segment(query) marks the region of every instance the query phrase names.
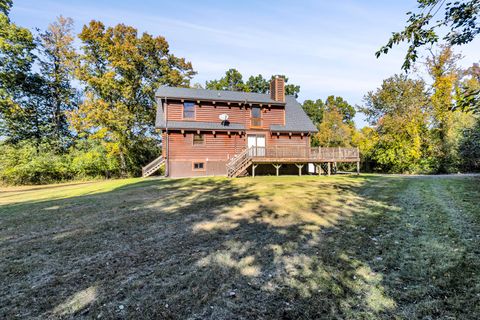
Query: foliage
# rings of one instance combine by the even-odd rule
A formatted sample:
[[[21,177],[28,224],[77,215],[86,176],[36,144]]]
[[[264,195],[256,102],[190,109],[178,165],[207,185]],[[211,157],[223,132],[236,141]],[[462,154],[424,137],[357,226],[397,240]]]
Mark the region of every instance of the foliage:
[[[475,125],[471,128],[465,129],[464,134],[460,142],[459,149],[459,153],[461,160],[462,169],[466,171],[480,171],[480,118],[478,118]]]
[[[0,135],[9,142],[14,143],[24,140],[35,140],[38,146],[42,137],[41,131],[46,125],[47,120],[41,107],[36,107],[42,104],[44,85],[41,77],[32,71],[32,66],[35,59],[34,49],[36,47],[32,33],[27,29],[10,22],[6,15],[0,12],[0,81],[1,85],[0,90]]]
[[[321,123],[323,118],[323,114],[325,110],[325,106],[323,101],[320,99],[315,100],[317,101],[309,100],[305,100],[302,106],[303,109],[315,126],[317,126]]]
[[[442,37],[444,41],[450,45],[461,45],[471,42],[480,31],[480,26],[477,20],[480,14],[480,2],[477,0],[465,0],[445,3],[445,0],[417,0],[419,13],[407,12],[408,18],[406,27],[402,31],[393,33],[386,45],[380,48],[375,55],[378,57],[382,54],[386,54],[393,46],[403,42],[409,43],[402,69],[409,70],[418,57],[418,49],[428,44],[432,45],[438,42],[440,38],[438,31],[446,28],[449,31]],[[439,12],[443,12],[443,16],[437,20],[433,20]]]
[[[6,16],[8,16],[8,14],[11,8],[13,0],[0,0],[0,14],[2,14]]]
[[[73,45],[74,40],[73,29],[73,19],[60,16],[57,21],[49,25],[47,30],[39,36],[39,48],[41,52],[40,65],[40,70],[46,87],[45,94],[45,107],[48,111],[49,125],[43,136],[49,136],[49,141],[57,151],[65,150],[71,140],[71,133],[67,119],[66,112],[74,110],[76,107],[77,90],[73,87],[72,82],[77,54]]]
[[[135,151],[136,145],[149,136],[154,136],[153,123],[155,117],[154,98],[155,91],[160,85],[183,86],[188,86],[190,78],[195,74],[190,63],[170,53],[167,41],[162,36],[154,37],[146,33],[139,36],[135,28],[122,24],[107,28],[100,21],[92,21],[82,29],[79,36],[83,43],[83,52],[80,56],[80,62],[77,72],[78,78],[84,83],[86,93],[85,100],[76,111],[71,113],[71,122],[77,131],[88,136],[92,139],[99,139],[103,141],[109,153],[118,157],[122,174],[134,174],[137,169],[138,155]]]
[[[321,147],[351,147],[351,141],[354,128],[351,126],[343,122],[344,116],[337,108],[332,108],[327,110],[324,114],[323,119],[318,128],[319,132],[315,136],[315,137]]]
[[[338,111],[342,116],[342,121],[346,124],[353,126],[354,124],[353,120],[356,113],[356,109],[352,106],[345,100],[341,97],[338,96],[336,97],[332,95],[326,99],[325,104],[325,109],[328,110],[338,110]]]
[[[262,75],[250,76],[246,83],[245,81],[244,83],[242,74],[236,69],[233,68],[226,71],[225,76],[217,80],[206,81],[205,89],[214,90],[223,90],[247,92],[263,93],[261,94],[269,93],[270,86],[270,82],[265,79]],[[292,84],[288,84],[288,78],[284,75],[277,75],[285,79],[285,94],[297,97],[300,90],[300,86]],[[275,76],[275,75],[271,75],[271,81]]]
[[[428,100],[424,82],[420,80],[412,80],[403,75],[396,75],[383,81],[382,86],[374,92],[369,92],[364,98],[365,106],[360,108],[365,114],[369,122],[375,126],[378,136],[375,147],[372,153],[372,158],[384,172],[413,172],[424,171],[429,165],[425,163],[423,138],[428,134],[427,125],[428,116],[427,112]]]

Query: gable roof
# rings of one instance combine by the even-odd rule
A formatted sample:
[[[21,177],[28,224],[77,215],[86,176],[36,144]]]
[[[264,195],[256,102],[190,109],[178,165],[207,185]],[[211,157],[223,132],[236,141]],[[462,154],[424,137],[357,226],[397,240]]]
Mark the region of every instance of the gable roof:
[[[285,105],[285,103],[273,100],[269,94],[263,94],[247,92],[219,90],[213,90],[188,88],[162,86],[157,89],[156,94],[157,97],[161,98],[165,97],[173,99],[174,98],[183,99],[219,101],[223,101],[247,103],[256,103],[280,105]]]
[[[270,130],[276,132],[301,132],[306,133],[319,131],[304,111],[300,103],[296,100],[294,96],[285,96],[285,103],[279,102],[271,99],[269,94],[249,93],[233,91],[226,91],[170,87],[162,86],[156,92],[157,98],[203,100],[251,103],[280,105],[285,106],[285,125],[271,125]],[[245,130],[245,126],[242,124],[231,123],[227,126],[220,123],[189,121],[168,121],[168,128],[175,129],[193,129],[216,130]],[[160,100],[157,105],[157,109],[155,125],[156,128],[166,128],[166,124]]]

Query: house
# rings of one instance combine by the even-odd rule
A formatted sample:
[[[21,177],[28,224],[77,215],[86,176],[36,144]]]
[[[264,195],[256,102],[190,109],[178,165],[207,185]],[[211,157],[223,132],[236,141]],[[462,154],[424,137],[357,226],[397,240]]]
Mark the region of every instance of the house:
[[[306,173],[306,163],[315,163],[320,174],[322,165],[328,164],[328,174],[331,163],[342,160],[333,157],[341,150],[326,148],[310,148],[310,138],[317,130],[294,97],[286,95],[284,79],[276,76],[270,83],[270,94],[265,94],[170,87],[162,86],[156,91],[157,107],[155,127],[162,133],[162,156],[143,168],[143,176],[149,175],[165,163],[165,174],[170,177],[215,176],[220,175],[237,176],[247,174],[299,174]],[[348,161],[358,161],[358,150],[351,149]],[[349,152],[342,148],[342,156]]]

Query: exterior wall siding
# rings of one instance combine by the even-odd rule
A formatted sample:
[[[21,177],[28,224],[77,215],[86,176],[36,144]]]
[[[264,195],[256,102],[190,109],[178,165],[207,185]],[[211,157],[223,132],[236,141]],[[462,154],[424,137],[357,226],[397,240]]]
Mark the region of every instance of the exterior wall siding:
[[[167,107],[167,120],[172,121],[184,121],[217,122],[219,121],[219,115],[224,114],[228,114],[230,123],[242,124],[249,130],[251,126],[250,122],[251,110],[250,106],[240,106],[236,103],[232,103],[230,105],[219,103],[216,104],[203,102],[200,104],[195,103],[195,119],[183,119],[183,103],[179,102],[168,102]],[[262,107],[262,111],[261,115],[262,119],[262,125],[259,129],[264,129],[268,130],[272,124],[281,125],[285,125],[285,109],[282,107],[273,106],[271,107]]]

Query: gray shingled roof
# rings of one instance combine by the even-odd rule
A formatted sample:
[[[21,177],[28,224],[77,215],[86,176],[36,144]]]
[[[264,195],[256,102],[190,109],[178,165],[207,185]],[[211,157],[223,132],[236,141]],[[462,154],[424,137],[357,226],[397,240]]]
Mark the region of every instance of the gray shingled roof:
[[[269,94],[263,94],[246,92],[200,89],[160,86],[156,92],[156,96],[160,98],[177,98],[182,99],[222,101],[245,102],[269,104],[283,105],[286,103],[279,102],[272,99]]]
[[[269,94],[248,93],[232,91],[225,91],[198,89],[167,87],[162,86],[157,90],[156,95],[159,98],[173,98],[197,100],[211,100],[218,99],[223,101],[242,102],[249,102],[278,104],[278,102],[271,99]],[[285,105],[286,113],[286,125],[270,125],[271,131],[280,132],[317,132],[317,129],[303,110],[301,104],[296,101],[295,97],[291,96],[286,96],[286,101]],[[230,123],[228,127],[224,126],[219,122],[173,121],[168,121],[168,127],[172,129],[194,129],[217,130],[245,130],[245,125],[234,123]],[[166,125],[164,116],[160,100],[157,105],[157,111],[155,124],[156,128],[165,128]]]
[[[271,125],[270,128],[271,131],[282,132],[318,132],[316,127],[304,111],[300,103],[292,96],[286,96],[286,114],[285,112],[286,126],[278,125]]]

